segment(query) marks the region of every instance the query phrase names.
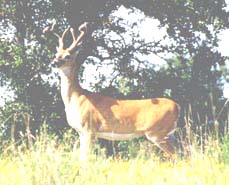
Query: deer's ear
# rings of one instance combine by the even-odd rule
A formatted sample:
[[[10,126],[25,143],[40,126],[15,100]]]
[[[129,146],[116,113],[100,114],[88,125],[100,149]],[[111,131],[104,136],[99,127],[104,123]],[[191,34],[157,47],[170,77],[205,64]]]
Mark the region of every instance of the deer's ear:
[[[56,51],[58,52],[59,51],[59,47],[56,47]]]

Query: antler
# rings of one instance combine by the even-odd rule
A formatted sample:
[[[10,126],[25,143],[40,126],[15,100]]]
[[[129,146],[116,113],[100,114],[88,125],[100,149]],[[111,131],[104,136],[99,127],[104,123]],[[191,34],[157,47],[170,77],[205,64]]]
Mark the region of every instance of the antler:
[[[73,42],[68,49],[71,51],[73,51],[75,48],[76,47],[81,45],[83,36],[84,36],[87,31],[87,23],[82,24],[79,28],[80,34],[77,38],[74,32],[74,29],[72,28],[70,29],[71,35],[72,33]]]
[[[62,35],[63,36],[61,36],[55,32],[54,33],[54,29],[56,25],[56,23],[54,23],[50,26],[48,26],[43,29],[43,33],[51,32],[58,38],[59,44],[59,48],[62,49],[64,48],[64,38],[66,34],[69,30],[69,28],[65,29],[65,30]]]
[[[55,32],[54,31],[54,30],[56,23],[55,23],[50,26],[48,26],[43,29],[43,33],[51,32],[58,38],[59,42],[59,49],[64,49],[64,38],[68,31],[70,30],[73,40],[73,42],[68,49],[70,50],[68,51],[73,51],[75,48],[76,47],[81,45],[81,42],[83,37],[87,31],[87,23],[82,24],[79,28],[80,34],[77,38],[74,32],[74,30],[72,27],[71,29],[69,28],[65,29],[65,30],[62,35],[63,36],[61,36]]]

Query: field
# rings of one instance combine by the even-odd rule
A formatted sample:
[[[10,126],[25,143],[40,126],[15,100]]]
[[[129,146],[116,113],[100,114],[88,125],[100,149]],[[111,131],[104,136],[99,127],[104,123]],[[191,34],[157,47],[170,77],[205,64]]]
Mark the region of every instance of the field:
[[[79,162],[78,149],[78,145],[72,150],[72,140],[68,132],[60,142],[55,136],[43,135],[36,138],[33,145],[28,150],[26,140],[16,147],[12,146],[6,147],[0,158],[0,184],[9,185],[52,185],[72,184],[83,185],[107,185],[119,185],[123,184],[128,185],[148,185],[152,184],[159,185],[167,184],[172,185],[201,185],[205,184],[210,185],[224,185],[229,184],[228,180],[229,168],[229,137],[227,136],[220,142],[216,139],[211,138],[205,147],[205,152],[202,151],[201,147],[193,142],[191,148],[191,155],[188,157],[177,157],[173,162],[165,159],[153,152],[145,157],[149,150],[143,148],[136,157],[132,157],[127,160],[119,157],[105,157],[102,153],[95,155],[91,155],[91,161],[83,164]]]

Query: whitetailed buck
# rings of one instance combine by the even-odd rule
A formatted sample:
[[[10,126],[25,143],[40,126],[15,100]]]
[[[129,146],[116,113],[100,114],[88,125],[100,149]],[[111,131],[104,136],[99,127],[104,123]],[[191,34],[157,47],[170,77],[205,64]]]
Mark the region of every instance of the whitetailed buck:
[[[68,124],[79,132],[80,144],[80,159],[83,160],[87,159],[91,146],[95,138],[102,138],[110,140],[126,140],[141,136],[145,136],[149,140],[160,147],[164,151],[171,155],[174,153],[174,148],[169,139],[175,128],[179,115],[179,105],[170,99],[162,98],[157,98],[137,100],[126,100],[116,99],[102,95],[101,93],[95,93],[89,92],[81,88],[77,77],[78,71],[82,62],[77,61],[77,48],[81,45],[83,37],[87,30],[87,25],[85,23],[79,27],[80,35],[77,37],[72,29],[66,29],[60,37],[57,33],[53,33],[59,38],[59,43],[53,64],[58,68],[61,79],[61,93],[65,108]],[[64,37],[69,30],[71,31],[73,41],[69,48],[64,48]],[[49,31],[53,31],[53,26],[44,29],[44,33]]]

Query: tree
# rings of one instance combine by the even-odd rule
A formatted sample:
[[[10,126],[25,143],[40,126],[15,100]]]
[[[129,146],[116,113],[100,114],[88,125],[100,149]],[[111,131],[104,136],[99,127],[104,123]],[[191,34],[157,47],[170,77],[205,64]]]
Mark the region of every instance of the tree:
[[[110,68],[112,74],[108,76],[101,73],[96,84],[92,84],[93,90],[100,91],[105,87],[109,90],[105,92],[117,97],[140,98],[159,96],[168,96],[177,100],[186,112],[191,103],[192,110],[198,110],[203,116],[215,120],[217,116],[213,109],[208,107],[214,103],[217,107],[222,107],[223,102],[222,95],[222,81],[226,74],[221,68],[225,67],[226,58],[217,53],[218,33],[222,30],[228,28],[228,14],[225,10],[226,4],[224,0],[188,0],[184,1],[176,0],[167,1],[163,0],[85,0],[79,3],[78,1],[48,0],[37,1],[31,0],[0,0],[0,22],[1,26],[0,35],[0,79],[2,86],[7,84],[14,90],[15,96],[14,101],[23,105],[31,116],[32,120],[33,130],[37,129],[44,119],[56,127],[57,123],[63,122],[64,109],[56,86],[48,82],[47,77],[50,72],[49,61],[55,52],[55,38],[50,36],[47,40],[42,34],[42,28],[54,21],[58,22],[58,29],[63,29],[70,25],[77,29],[80,24],[85,21],[89,22],[89,32],[80,53],[81,60],[98,67],[106,65]],[[142,38],[140,32],[141,23],[151,18],[159,20],[161,28],[165,29],[167,34],[160,40]],[[159,69],[155,68],[155,64],[148,57],[147,60],[141,56],[148,56],[152,53],[162,58],[167,65]],[[129,15],[138,15],[136,19],[131,21],[114,13],[122,7]],[[225,124],[229,124],[225,120],[226,110],[219,116]],[[87,66],[83,65],[80,78],[83,82],[83,71]],[[172,58],[162,57],[173,52]],[[195,112],[194,116],[197,121],[199,116]],[[206,122],[204,117],[198,124]],[[11,30],[12,34],[6,34]],[[166,43],[165,39],[171,41]]]
[[[26,106],[26,114],[31,114],[31,126],[34,133],[36,131],[46,118],[51,123],[58,122],[56,116],[63,114],[63,109],[61,109],[61,102],[55,100],[60,99],[55,86],[51,86],[48,81],[44,79],[51,71],[49,67],[48,67],[51,55],[50,52],[44,44],[44,40],[41,36],[42,32],[42,28],[47,20],[46,16],[53,16],[52,15],[50,2],[43,1],[39,2],[25,0],[21,1],[1,1],[1,24],[2,28],[1,33],[1,47],[0,54],[1,84],[10,86],[10,88],[14,91],[15,97],[14,102],[10,102],[12,103],[11,107],[15,106],[15,103],[25,108]],[[17,115],[18,110],[13,107],[11,114]],[[21,125],[25,121],[22,119],[18,119],[16,124]],[[6,34],[9,29],[13,30],[11,35]],[[4,124],[6,119],[5,117],[1,119]],[[7,110],[7,104],[3,109]],[[9,134],[9,129],[4,130],[8,131]]]

